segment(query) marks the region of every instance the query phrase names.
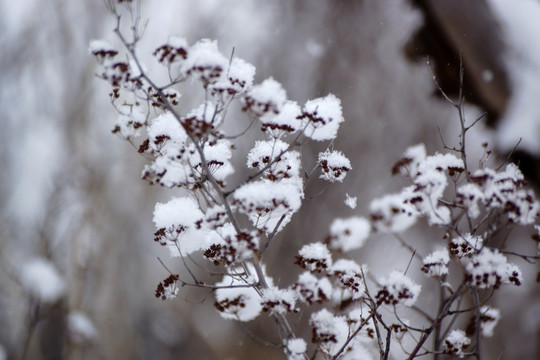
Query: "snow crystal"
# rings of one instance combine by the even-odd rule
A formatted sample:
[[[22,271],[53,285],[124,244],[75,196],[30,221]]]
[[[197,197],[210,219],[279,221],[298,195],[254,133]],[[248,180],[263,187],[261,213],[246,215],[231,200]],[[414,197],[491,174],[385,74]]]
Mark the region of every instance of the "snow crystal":
[[[428,276],[433,277],[439,278],[443,276],[448,274],[448,264],[450,260],[448,251],[445,247],[444,249],[438,250],[430,254],[423,259],[423,266],[421,270]]]
[[[64,295],[66,286],[65,281],[52,262],[41,258],[36,258],[26,262],[21,270],[21,281],[24,287],[34,296],[40,301],[47,303],[53,303],[59,300]]]
[[[301,360],[305,359],[304,354],[305,353],[307,349],[307,345],[305,341],[303,339],[299,338],[295,338],[293,339],[289,339],[287,342],[287,346],[288,360]]]
[[[233,319],[241,321],[250,321],[256,318],[262,310],[262,307],[259,294],[253,287],[235,287],[231,288],[223,288],[217,289],[215,293],[216,299],[215,306],[223,318],[228,319]],[[250,274],[245,274],[243,266],[231,270],[229,275],[224,276],[223,280],[215,285],[218,286],[233,286],[255,284],[259,282],[258,278],[254,275],[256,273],[253,265],[249,264],[246,266]],[[273,280],[265,275],[266,282],[271,288],[273,285]]]
[[[262,124],[261,130],[264,131],[272,137],[278,139],[287,134],[292,134],[299,130],[301,123],[296,119],[301,113],[299,105],[293,101],[286,101],[278,115],[272,112],[268,112],[261,116],[260,120]]]
[[[67,321],[69,334],[71,340],[78,344],[85,344],[92,341],[96,340],[98,334],[96,329],[94,325],[90,319],[83,313],[79,311],[74,311],[69,313]]]
[[[421,286],[415,283],[409,278],[398,271],[395,270],[390,273],[388,277],[379,279],[379,283],[383,288],[378,292],[376,297],[379,304],[383,303],[393,305],[402,304],[408,306],[412,306],[416,301],[421,290]]]
[[[304,135],[314,140],[319,141],[331,140],[335,138],[340,125],[344,120],[342,113],[341,102],[335,95],[330,94],[323,98],[319,98],[307,101],[302,110],[302,114],[299,118],[303,121],[303,128],[305,128]]]
[[[256,85],[250,90],[249,90],[244,99],[244,110],[250,109],[255,115],[261,116],[268,113],[272,113],[276,114],[280,113],[287,99],[286,93],[279,82],[276,81],[272,78],[268,78],[260,84]]]
[[[327,151],[325,152],[319,153],[318,160],[321,167],[322,173],[320,176],[320,178],[330,182],[342,182],[346,175],[348,171],[352,169],[350,161],[342,152],[338,151]]]
[[[355,197],[350,196],[347,192],[346,194],[346,198],[344,202],[349,208],[354,209],[356,208],[357,204],[357,199],[356,195]]]
[[[329,268],[332,266],[332,260],[330,252],[325,244],[318,242],[305,245],[301,248],[297,257],[296,263],[308,270],[314,272],[320,272]]]
[[[444,352],[447,354],[451,354],[456,355],[461,358],[465,356],[464,352],[471,343],[471,340],[466,336],[464,331],[460,330],[453,330],[447,337],[444,342]]]
[[[369,221],[361,217],[354,216],[349,218],[341,219],[343,218],[338,218],[333,221],[330,227],[329,247],[333,249],[345,252],[357,249],[363,246],[370,233],[371,227]]]

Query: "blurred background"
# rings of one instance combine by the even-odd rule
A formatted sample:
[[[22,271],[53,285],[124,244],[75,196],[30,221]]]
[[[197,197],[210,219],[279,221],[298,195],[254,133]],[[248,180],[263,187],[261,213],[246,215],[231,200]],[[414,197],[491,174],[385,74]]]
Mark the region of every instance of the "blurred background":
[[[153,241],[152,212],[156,201],[165,201],[176,192],[151,186],[139,179],[145,160],[127,143],[110,134],[116,114],[109,102],[110,87],[94,75],[97,65],[86,49],[91,39],[104,39],[118,45],[113,33],[114,20],[102,1],[5,1],[0,1],[0,353],[0,359],[281,359],[281,349],[259,342],[259,338],[278,343],[275,325],[264,316],[246,325],[222,319],[214,310],[211,292],[182,289],[178,300],[161,302],[153,297],[157,283],[169,275],[156,259],[160,256],[171,270],[183,274],[184,268]],[[456,110],[437,94],[428,60],[441,86],[451,95],[457,91],[460,56],[465,68],[466,117],[471,122],[485,112],[488,116],[473,128],[468,139],[470,166],[475,168],[483,153],[483,141],[503,160],[519,142],[511,158],[520,163],[532,187],[540,189],[540,122],[540,2],[536,0],[440,0],[356,0],[312,1],[142,0],[141,16],[149,21],[139,51],[143,60],[170,35],[184,36],[191,44],[201,38],[218,39],[221,52],[238,56],[257,66],[257,83],[270,76],[282,83],[290,99],[300,102],[332,93],[341,98],[345,120],[334,146],[351,158],[353,170],[342,184],[329,187],[314,183],[302,208],[264,257],[275,283],[285,286],[293,281],[295,252],[305,243],[322,240],[335,216],[368,215],[367,206],[373,198],[401,189],[405,180],[391,177],[391,166],[408,146],[423,142],[431,153],[442,150],[442,137],[449,146],[457,144],[459,131]],[[539,266],[515,259],[526,277],[524,286],[501,289],[491,303],[503,312],[493,338],[485,340],[485,358],[510,359],[540,359],[540,289],[535,279]],[[346,255],[368,265],[374,276],[384,275],[392,268],[405,269],[411,254],[390,237],[374,234],[364,248]],[[402,236],[425,254],[442,244],[442,233],[419,224]],[[435,287],[418,271],[417,281],[425,283],[421,307],[436,310]],[[533,254],[535,244],[528,239],[531,229],[513,233],[517,249]],[[306,314],[294,318],[299,333],[309,339]],[[184,93],[181,111],[189,112],[198,98]],[[344,205],[345,193],[359,198],[355,211]],[[313,158],[320,149],[316,146],[304,148],[304,159]],[[240,129],[248,120],[240,114],[233,114],[228,121],[238,121]],[[242,178],[243,158],[238,158],[236,176]],[[238,155],[249,151],[250,141],[238,149]]]

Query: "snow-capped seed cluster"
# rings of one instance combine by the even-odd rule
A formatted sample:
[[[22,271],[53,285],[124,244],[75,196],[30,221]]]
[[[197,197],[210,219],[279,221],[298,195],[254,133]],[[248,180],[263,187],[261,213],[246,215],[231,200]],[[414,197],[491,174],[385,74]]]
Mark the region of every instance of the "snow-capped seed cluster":
[[[300,129],[301,124],[297,119],[301,112],[299,105],[296,102],[288,100],[284,104],[278,114],[272,112],[268,112],[262,115],[259,119],[262,124],[260,129],[274,139],[279,139],[286,135],[292,134],[296,132]]]
[[[255,270],[252,265],[247,265],[248,274],[246,274],[243,267],[230,268],[230,275],[226,275],[221,282],[216,283],[216,287],[221,287],[216,290],[216,300],[214,305],[222,317],[228,319],[233,319],[241,321],[250,321],[256,318],[262,311],[261,299],[257,291],[252,285],[257,285],[259,281],[255,275]],[[273,279],[264,274],[269,287],[273,287]]]
[[[299,253],[296,257],[295,263],[301,267],[315,273],[319,273],[328,270],[332,265],[332,259],[331,254],[326,245],[319,242],[305,245],[300,249]]]
[[[118,52],[112,45],[107,42],[103,40],[92,40],[89,45],[88,52],[95,56],[97,61],[101,64],[108,62],[114,58],[118,53]]]
[[[283,88],[280,83],[276,81],[272,78],[268,78],[261,83],[252,87],[247,93],[243,100],[244,102],[243,110],[246,111],[248,110],[257,116],[262,116],[266,114],[279,114],[287,100],[286,92]]]
[[[349,218],[341,219],[343,218],[338,218],[333,221],[330,227],[330,235],[324,240],[332,250],[345,252],[361,248],[370,234],[371,228],[369,221],[361,217],[354,216]]]
[[[187,75],[191,75],[200,80],[205,88],[210,84],[214,84],[219,81],[223,73],[227,68],[229,62],[227,58],[218,51],[217,41],[206,39],[202,39],[189,48],[187,57],[182,65],[182,72]]]
[[[172,274],[157,285],[155,293],[155,297],[164,300],[176,298],[178,295],[179,289],[177,285],[178,280],[180,276],[176,274]]]
[[[320,178],[330,182],[342,182],[347,174],[352,168],[349,159],[345,157],[343,153],[339,151],[327,151],[319,154],[318,160],[321,168],[322,173]]]
[[[187,59],[188,53],[188,48],[189,48],[187,40],[183,38],[175,36],[170,36],[167,43],[157,48],[153,53],[159,62],[165,65],[170,65],[174,63],[180,62]]]
[[[465,265],[465,278],[471,285],[481,289],[493,287],[497,289],[504,283],[512,283],[515,285],[521,285],[522,281],[522,277],[521,272],[515,264],[508,263],[506,257],[497,250],[484,247],[479,253],[462,259],[462,261]]]
[[[469,232],[459,237],[453,239],[448,243],[448,247],[450,254],[451,254],[459,259],[469,256],[475,253],[481,249],[483,245],[484,241],[481,236],[472,236]]]
[[[289,339],[287,342],[286,346],[287,356],[287,360],[303,360],[305,359],[304,354],[305,353],[307,349],[307,345],[305,341],[303,339],[299,338],[295,338],[293,339]]]
[[[343,288],[348,291],[352,299],[356,300],[362,297],[365,291],[364,278],[365,273],[361,267],[357,263],[352,260],[344,259],[338,259],[332,266],[329,272],[333,275],[336,276],[339,281],[339,285]]]
[[[410,202],[405,199],[409,199],[407,191],[411,192],[412,188],[410,187],[403,190],[402,194],[388,194],[379,198],[372,200],[369,206],[370,217],[371,223],[375,230],[382,232],[399,233],[404,231],[416,223],[419,214]]]
[[[479,204],[481,204],[488,210],[498,210],[505,214],[510,221],[523,225],[534,224],[540,213],[540,204],[536,199],[532,191],[525,189],[526,183],[522,174],[518,167],[514,164],[508,164],[504,170],[498,172],[488,168],[477,170],[470,178],[470,183],[464,185],[458,189],[458,194],[457,198],[459,203],[467,208],[470,216],[474,218],[480,215]]]
[[[246,232],[235,233],[229,224],[221,234],[213,233],[215,239],[210,240],[211,244],[203,253],[206,258],[214,262],[215,265],[223,264],[230,266],[244,260],[246,260],[252,257],[254,252],[258,250],[259,244],[259,240],[257,236]]]
[[[487,337],[492,337],[494,333],[494,329],[498,323],[501,317],[500,310],[486,305],[479,308],[480,315],[481,331],[482,336]],[[476,319],[476,317],[473,318]]]
[[[458,356],[459,358],[463,358],[465,356],[465,352],[471,343],[471,340],[466,336],[464,331],[460,330],[453,330],[446,338],[444,341],[444,353],[446,354]]]
[[[301,181],[299,177],[300,171],[300,154],[296,151],[289,150],[289,144],[277,139],[270,141],[257,141],[249,153],[247,161],[247,167],[250,168],[266,169],[263,174],[265,178],[271,181],[277,181],[289,178],[295,178]]]
[[[153,220],[157,230],[154,235],[154,240],[164,246],[168,247],[172,256],[180,256],[183,254],[189,254],[204,248],[206,244],[205,240],[206,236],[206,231],[202,229],[197,229],[196,222],[204,216],[197,204],[192,198],[184,197],[176,197],[165,203],[157,203],[155,207]]]
[[[320,304],[330,299],[332,292],[332,286],[327,277],[318,278],[308,271],[305,271],[299,275],[298,279],[292,288],[297,294],[301,301],[309,305]]]
[[[254,76],[256,71],[254,66],[239,58],[233,58],[224,77],[219,80],[210,86],[210,92],[212,96],[219,97],[224,102],[231,100],[234,96],[245,93],[247,91],[252,88]]]
[[[310,323],[312,330],[312,342],[320,345],[323,350],[328,354],[333,354],[346,339],[349,329],[345,316],[336,316],[327,310],[323,309],[312,314],[310,319]]]
[[[436,278],[440,278],[448,274],[448,264],[450,260],[449,254],[447,248],[435,251],[427,256],[423,260],[423,266],[421,269],[427,276]]]
[[[415,283],[409,278],[398,271],[392,271],[387,278],[380,278],[379,282],[382,287],[376,295],[377,304],[398,305],[412,306],[416,301],[419,295],[421,288],[421,286]]]
[[[116,119],[112,133],[119,135],[121,138],[129,140],[133,139],[139,136],[143,127],[146,124],[147,118],[146,114],[141,109],[136,107],[131,109],[127,107],[120,107],[119,110],[120,114]]]
[[[245,184],[234,192],[232,203],[238,211],[247,215],[254,226],[271,233],[278,225],[278,230],[282,229],[290,220],[293,214],[299,210],[303,196],[303,191],[297,179],[284,179],[279,181],[262,180]]]
[[[340,125],[344,121],[342,113],[341,102],[334,94],[330,94],[325,97],[311,100],[306,102],[298,119],[302,121],[302,126],[305,130],[303,134],[313,140],[320,141],[331,140],[335,138]]]
[[[265,312],[269,312],[273,314],[281,314],[298,312],[299,310],[295,307],[296,301],[296,294],[294,290],[288,289],[280,289],[276,287],[268,288],[263,291],[261,300],[262,310]]]
[[[57,268],[51,261],[41,258],[34,258],[24,263],[21,269],[20,277],[21,283],[25,290],[37,300],[46,304],[52,304],[58,301],[64,296],[66,289],[66,282]]]

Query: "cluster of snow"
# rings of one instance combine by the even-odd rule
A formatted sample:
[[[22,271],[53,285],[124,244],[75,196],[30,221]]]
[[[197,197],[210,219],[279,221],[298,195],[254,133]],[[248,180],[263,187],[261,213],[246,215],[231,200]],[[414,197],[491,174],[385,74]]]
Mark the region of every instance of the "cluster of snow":
[[[259,119],[262,124],[261,130],[267,133],[271,137],[275,139],[279,139],[286,135],[296,133],[300,128],[301,124],[297,119],[301,113],[300,107],[296,102],[287,100],[277,115],[273,112],[268,112],[262,115]]]
[[[536,199],[533,192],[525,188],[525,183],[523,175],[519,169],[515,164],[508,164],[504,170],[498,172],[488,168],[476,170],[470,178],[471,182],[464,185],[458,189],[458,200],[460,200],[462,205],[467,207],[469,216],[475,218],[480,215],[479,204],[481,204],[488,210],[497,210],[506,214],[511,221],[523,225],[534,224],[540,213],[540,204]]]
[[[230,287],[228,288],[220,288],[216,290],[215,296],[216,300],[215,305],[222,317],[226,319],[233,319],[246,322],[255,319],[261,312],[263,308],[260,297],[257,291],[254,287],[248,286],[258,284],[259,280],[255,275],[255,270],[253,265],[247,265],[248,274],[246,274],[243,267],[234,268],[230,270],[230,275],[226,275],[221,282],[216,283],[216,287]],[[268,286],[273,287],[273,280],[265,274],[265,278]],[[245,287],[234,287],[236,286],[247,286]]]
[[[336,276],[339,281],[340,286],[345,290],[346,294],[356,300],[362,297],[365,291],[364,281],[364,277],[367,271],[361,268],[355,261],[346,259],[338,259],[332,266],[329,272],[333,275]]]
[[[452,255],[453,255],[459,259],[469,256],[475,253],[481,249],[483,245],[484,241],[481,236],[473,236],[468,233],[466,233],[461,236],[453,239],[449,243],[449,249]]]
[[[504,283],[512,283],[516,285],[521,285],[522,281],[522,274],[518,267],[514,264],[508,263],[506,257],[497,250],[484,247],[480,252],[470,257],[466,257],[461,260],[464,263],[466,272],[466,279],[471,285],[481,289],[493,287],[497,288]]]
[[[69,313],[67,323],[70,340],[78,344],[86,344],[94,342],[97,339],[98,335],[97,331],[92,321],[83,313],[79,311],[74,311]]]
[[[448,274],[448,264],[450,260],[448,250],[445,248],[440,250],[435,251],[427,256],[423,260],[423,266],[421,270],[428,276],[432,277],[439,278]]]
[[[487,337],[492,337],[494,333],[494,329],[499,321],[501,316],[500,314],[500,310],[486,305],[479,308],[480,315],[481,327],[481,332],[482,336]]]
[[[204,217],[196,201],[188,197],[174,197],[166,203],[157,203],[155,207],[153,220],[157,230],[154,235],[157,242],[169,248],[171,255],[177,257],[195,252],[208,246],[206,239],[206,231],[202,229],[197,229],[195,223]]]
[[[326,151],[318,154],[318,162],[321,168],[322,173],[320,176],[320,178],[330,182],[343,182],[344,179],[348,172],[352,169],[350,161],[342,152],[338,151]]]
[[[278,181],[285,178],[295,178],[300,180],[300,154],[296,151],[289,151],[289,145],[281,140],[276,139],[268,141],[257,141],[254,146],[248,154],[247,163],[248,168],[257,168],[261,170],[265,168],[264,177],[272,181]]]
[[[297,297],[295,291],[290,289],[280,289],[276,287],[273,287],[263,290],[261,298],[261,304],[263,307],[263,311],[272,313],[273,314],[282,314],[294,312],[298,312],[298,310],[295,306]]]
[[[339,218],[335,219],[330,226],[329,245],[331,249],[346,252],[357,249],[362,247],[370,234],[371,229],[371,225],[368,220],[362,217],[354,216],[352,217],[343,219]]]
[[[249,110],[258,116],[262,116],[266,114],[279,114],[281,111],[287,100],[287,95],[281,84],[272,78],[268,78],[261,83],[254,86],[249,90],[243,100],[244,102],[244,109]]]
[[[382,287],[376,295],[377,304],[398,305],[402,304],[406,306],[412,306],[416,301],[419,295],[421,288],[421,286],[415,283],[409,278],[398,271],[394,270],[387,276],[389,277],[379,279],[379,282]]]
[[[332,257],[330,252],[325,244],[318,242],[305,245],[300,249],[299,253],[296,257],[296,263],[302,267],[312,272],[320,272],[328,270],[332,265]]]
[[[399,233],[404,231],[416,223],[418,216],[418,211],[410,204],[405,201],[409,197],[406,191],[412,192],[412,188],[403,189],[402,193],[394,194],[388,194],[371,201],[369,207],[370,216],[372,224],[377,231],[393,233]]]
[[[455,355],[462,359],[465,355],[465,351],[469,346],[471,344],[471,340],[466,336],[464,331],[460,330],[454,330],[444,339],[444,353],[446,354]]]
[[[299,275],[297,282],[292,287],[296,292],[301,301],[309,305],[318,304],[328,300],[331,298],[333,288],[327,277],[318,278],[308,271],[305,271]]]
[[[290,220],[293,214],[299,210],[303,196],[303,190],[301,184],[297,179],[285,179],[275,182],[267,180],[262,180],[245,184],[233,193],[233,203],[237,210],[247,215],[252,223],[259,229],[263,229],[268,232],[272,232],[279,223],[278,231],[282,229]]]
[[[286,349],[287,353],[287,360],[301,360],[305,359],[305,355],[303,354],[307,351],[307,346],[306,342],[302,339],[298,338],[293,338],[295,339],[290,339],[287,341],[287,345]]]
[[[333,140],[336,136],[340,125],[344,120],[342,113],[341,101],[334,94],[330,94],[325,97],[307,101],[302,109],[302,113],[299,117],[302,122],[302,127],[304,129],[304,135],[314,140],[319,141]]]

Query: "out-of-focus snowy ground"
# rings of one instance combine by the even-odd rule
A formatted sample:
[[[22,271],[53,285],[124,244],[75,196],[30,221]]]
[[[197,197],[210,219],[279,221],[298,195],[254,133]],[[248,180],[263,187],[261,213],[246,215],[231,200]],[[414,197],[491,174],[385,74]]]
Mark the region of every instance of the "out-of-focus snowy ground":
[[[175,191],[154,188],[139,179],[145,161],[128,143],[120,141],[110,131],[116,113],[108,101],[109,86],[94,76],[95,63],[86,50],[91,39],[102,38],[119,45],[112,32],[114,21],[101,1],[0,1],[0,243],[0,359],[16,359],[28,338],[28,358],[147,359],[227,359],[274,358],[281,350],[263,346],[249,336],[248,332],[275,338],[275,332],[263,320],[250,323],[247,330],[234,322],[223,320],[214,312],[212,293],[182,290],[178,301],[162,302],[152,295],[157,283],[168,275],[156,259],[160,255],[175,271],[182,271],[153,240],[152,212],[156,201],[166,201]],[[390,176],[390,168],[406,147],[424,141],[430,153],[442,150],[438,127],[449,144],[457,143],[458,126],[456,110],[432,94],[434,87],[428,65],[408,63],[403,54],[403,46],[422,22],[422,15],[405,1],[320,2],[292,1],[146,0],[141,7],[142,17],[149,20],[139,52],[150,64],[151,52],[172,34],[186,37],[191,44],[201,38],[217,39],[223,54],[232,52],[257,66],[257,82],[271,76],[282,83],[290,98],[300,103],[332,92],[342,100],[345,120],[334,145],[351,159],[353,170],[342,185],[328,188],[322,195],[307,201],[267,257],[274,279],[290,280],[294,252],[304,243],[320,240],[335,216],[366,215],[370,199],[398,189],[404,183]],[[521,147],[540,157],[540,2],[489,0],[503,31],[508,53],[501,54],[511,77],[512,99],[497,129],[488,129],[480,122],[469,137],[471,159],[481,158],[483,140],[506,152],[522,138]],[[502,289],[499,307],[503,309],[502,319],[490,344],[494,358],[502,353],[504,358],[534,358],[540,356],[536,339],[540,331],[540,293],[528,284],[518,289]],[[410,256],[396,241],[377,235],[368,240],[365,248],[349,254],[377,275],[391,264],[406,265]],[[416,246],[432,251],[431,233],[419,225],[405,235]],[[37,317],[37,299],[41,299],[41,320],[31,337],[25,329]],[[184,93],[182,100],[189,112],[198,94]],[[532,284],[539,265],[528,265],[523,271]],[[358,198],[355,211],[344,205],[345,193]],[[466,114],[474,120],[482,109],[467,107]],[[237,151],[246,153],[252,144],[247,143]],[[317,153],[315,149],[306,149],[306,157]]]

